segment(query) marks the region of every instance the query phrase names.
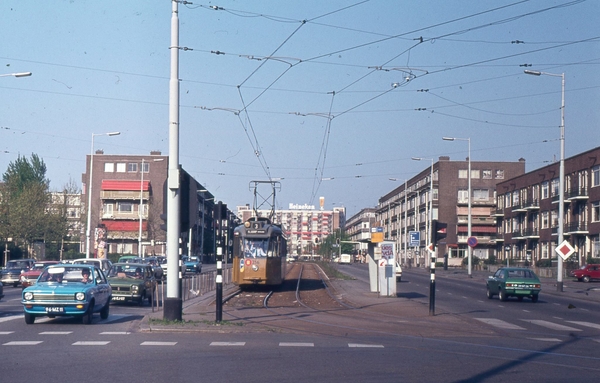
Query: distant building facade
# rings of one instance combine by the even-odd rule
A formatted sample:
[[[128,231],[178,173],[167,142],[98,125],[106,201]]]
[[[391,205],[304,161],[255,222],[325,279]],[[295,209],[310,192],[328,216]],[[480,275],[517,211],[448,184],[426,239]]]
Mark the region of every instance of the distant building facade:
[[[310,257],[318,255],[318,246],[327,236],[344,227],[345,221],[345,207],[335,207],[331,210],[326,210],[316,209],[315,206],[307,205],[289,204],[288,210],[275,210],[273,219],[273,223],[281,225],[288,239],[288,255],[293,257],[310,256]],[[237,206],[238,216],[243,223],[254,216],[254,210],[247,205],[245,206]],[[257,210],[258,217],[269,217],[271,210]]]
[[[497,219],[499,236],[497,249],[500,258],[519,263],[530,262],[534,265],[541,260],[556,258],[555,249],[557,245],[559,220],[558,216],[559,190],[559,163],[557,162],[497,184],[497,211],[495,215]],[[580,264],[585,264],[588,257],[600,258],[600,146],[564,160],[565,175],[563,236],[577,251],[571,258]]]
[[[376,218],[376,208],[364,208],[353,216],[347,219],[345,227],[345,234],[349,237],[350,241],[359,243],[354,244],[355,255],[366,255],[368,248],[368,243],[371,238],[371,228],[375,228]]]
[[[383,228],[385,240],[395,242],[402,262],[422,265],[426,263],[426,247],[430,242],[429,224],[432,219],[446,224],[446,237],[437,243],[437,252],[439,259],[446,253],[449,257],[449,264],[458,266],[467,253],[469,188],[468,159],[463,161],[450,161],[450,157],[442,156],[433,165],[433,182],[431,182],[431,165],[389,193],[380,198],[376,211],[376,223]],[[477,239],[478,244],[473,250],[473,255],[484,259],[496,253],[497,246],[496,205],[495,190],[498,183],[525,173],[525,159],[513,162],[495,162],[471,161],[471,235]],[[410,232],[418,233],[418,245],[411,242]]]

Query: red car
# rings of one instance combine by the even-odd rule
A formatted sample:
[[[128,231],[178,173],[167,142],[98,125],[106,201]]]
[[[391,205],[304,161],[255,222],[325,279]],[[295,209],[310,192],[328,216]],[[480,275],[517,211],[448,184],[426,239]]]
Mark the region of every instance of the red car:
[[[46,266],[55,264],[59,263],[56,261],[40,261],[35,263],[33,267],[27,271],[21,273],[20,278],[20,282],[23,289],[32,285],[36,282],[39,276]]]
[[[577,279],[578,281],[589,282],[594,279],[600,280],[600,264],[587,264],[578,269],[571,272],[571,276]]]

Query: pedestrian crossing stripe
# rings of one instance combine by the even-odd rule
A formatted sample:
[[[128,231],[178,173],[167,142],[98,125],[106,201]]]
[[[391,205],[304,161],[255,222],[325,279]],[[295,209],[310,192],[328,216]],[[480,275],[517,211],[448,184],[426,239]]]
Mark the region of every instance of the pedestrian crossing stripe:
[[[212,342],[211,341],[210,346],[244,346],[246,342]]]
[[[9,346],[20,346],[37,345],[43,342],[41,341],[12,341],[10,342],[5,343],[2,345]]]
[[[496,327],[504,329],[513,330],[526,330],[525,328],[505,321],[493,318],[473,318],[475,319],[482,322],[490,325]]]
[[[573,327],[562,325],[555,323],[543,320],[529,320],[521,319],[524,321],[533,324],[541,326],[547,328],[559,331],[581,331],[583,330],[579,329]]]
[[[353,348],[384,348],[384,346],[383,345],[367,344],[362,344],[350,343],[349,342],[348,347]]]
[[[142,346],[173,346],[177,344],[177,342],[169,342],[151,341],[146,341],[141,343]]]
[[[566,322],[570,323],[586,327],[592,327],[590,328],[600,329],[600,324],[587,322],[577,321],[568,321]]]
[[[281,342],[280,341],[279,346],[284,347],[314,347],[314,343],[310,343],[294,342]]]
[[[110,341],[79,341],[74,343],[71,345],[78,346],[101,346],[106,345],[110,343]]]

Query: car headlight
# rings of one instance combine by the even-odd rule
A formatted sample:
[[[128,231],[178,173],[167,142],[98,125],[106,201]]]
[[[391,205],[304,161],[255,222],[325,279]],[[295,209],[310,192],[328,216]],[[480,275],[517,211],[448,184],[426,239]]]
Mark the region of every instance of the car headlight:
[[[131,290],[135,292],[137,292],[139,290],[139,286],[137,285],[132,285]]]
[[[80,301],[85,300],[85,293],[83,292],[79,292],[75,294],[75,299]]]
[[[23,296],[25,300],[32,300],[33,298],[33,293],[31,292],[25,292]]]

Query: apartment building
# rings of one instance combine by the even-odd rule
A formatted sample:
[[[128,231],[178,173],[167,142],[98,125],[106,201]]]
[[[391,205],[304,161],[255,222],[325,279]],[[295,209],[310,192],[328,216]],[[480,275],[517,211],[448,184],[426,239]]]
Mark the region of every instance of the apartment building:
[[[347,219],[345,227],[345,232],[351,241],[356,242],[362,242],[354,245],[355,255],[358,254],[363,255],[367,253],[368,247],[368,243],[371,237],[371,228],[375,228],[376,218],[376,208],[364,208],[353,216]]]
[[[441,156],[436,162],[385,195],[380,198],[376,210],[377,224],[383,228],[384,239],[395,242],[402,262],[423,265],[428,257],[426,247],[430,242],[429,226],[432,219],[447,224],[444,240],[438,241],[438,258],[448,253],[450,265],[459,265],[468,252],[468,245],[469,197],[471,201],[471,236],[477,238],[477,245],[473,249],[473,255],[484,259],[496,253],[497,246],[496,205],[495,190],[498,183],[525,173],[525,159],[512,162],[460,161],[451,161],[449,156]],[[469,177],[471,182],[471,194],[469,194]],[[470,162],[471,170],[470,177],[468,171]]]
[[[559,221],[559,178],[560,164],[557,162],[552,164],[504,181],[497,185],[497,210],[496,215],[499,233],[497,251],[501,259],[508,259],[518,263],[529,262],[534,264],[540,260],[556,258],[555,249],[557,245]],[[583,265],[588,257],[600,258],[600,146],[564,160],[565,175],[563,236],[577,251],[570,259]]]

